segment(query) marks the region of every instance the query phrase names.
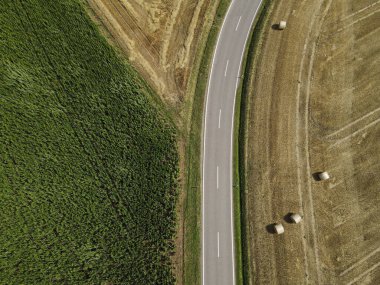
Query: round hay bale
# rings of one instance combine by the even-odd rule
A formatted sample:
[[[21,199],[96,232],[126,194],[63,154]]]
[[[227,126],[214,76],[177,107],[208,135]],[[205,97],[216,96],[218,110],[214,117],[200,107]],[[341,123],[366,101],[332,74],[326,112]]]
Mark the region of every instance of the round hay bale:
[[[276,223],[278,224],[274,224],[274,230],[276,234],[283,234],[284,232],[284,228],[282,224],[280,223]]]
[[[286,21],[280,21],[279,26],[278,24],[278,29],[281,30],[282,30],[286,28]]]
[[[297,213],[294,213],[289,216],[291,217],[289,217],[292,222],[293,223],[297,224],[301,222],[302,220],[302,219],[301,215]]]
[[[325,171],[326,172],[322,172],[318,174],[318,176],[321,181],[326,180],[328,180],[330,177],[329,173]]]

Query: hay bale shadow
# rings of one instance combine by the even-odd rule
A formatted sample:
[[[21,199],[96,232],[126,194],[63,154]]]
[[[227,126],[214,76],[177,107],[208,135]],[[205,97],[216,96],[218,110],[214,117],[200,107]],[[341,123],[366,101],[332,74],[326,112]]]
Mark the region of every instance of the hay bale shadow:
[[[284,221],[290,224],[293,224],[294,223],[292,219],[290,218],[292,214],[295,214],[291,212],[290,212],[288,213],[283,217]]]
[[[276,234],[275,227],[274,229],[275,223],[273,223],[266,226],[266,231],[271,234]]]
[[[319,175],[324,172],[318,171],[320,172],[316,172],[312,174],[313,177],[315,181],[321,181],[320,177],[319,176]]]
[[[270,27],[274,30],[281,30],[279,28],[279,24],[274,24]]]

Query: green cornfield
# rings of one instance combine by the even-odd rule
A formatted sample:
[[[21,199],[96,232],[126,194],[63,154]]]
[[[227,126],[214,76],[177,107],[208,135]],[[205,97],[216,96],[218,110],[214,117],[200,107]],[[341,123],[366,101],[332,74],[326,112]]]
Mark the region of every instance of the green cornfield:
[[[178,157],[176,146],[176,130],[161,107],[152,100],[152,93],[132,68],[123,62],[100,34],[85,12],[80,0],[0,0],[0,284],[134,284],[138,285],[175,283],[172,271],[171,256],[174,250],[174,238],[176,227],[176,216]]]

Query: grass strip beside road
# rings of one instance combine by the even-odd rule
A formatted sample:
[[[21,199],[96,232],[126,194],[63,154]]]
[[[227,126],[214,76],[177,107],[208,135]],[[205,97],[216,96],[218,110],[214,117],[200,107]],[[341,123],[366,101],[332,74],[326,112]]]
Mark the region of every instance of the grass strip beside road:
[[[237,93],[234,127],[234,208],[235,228],[236,258],[237,284],[249,284],[250,279],[249,260],[249,245],[247,237],[247,219],[245,203],[246,188],[245,181],[245,161],[246,157],[245,148],[246,132],[247,130],[246,119],[249,97],[253,95],[253,91],[250,87],[252,78],[254,78],[256,70],[255,66],[260,53],[260,49],[263,37],[263,29],[268,26],[267,24],[271,10],[273,1],[268,0],[264,0],[260,7],[249,38],[245,51],[242,67],[242,80],[239,85]]]
[[[246,267],[246,260],[245,256],[248,249],[245,245],[245,236],[243,231],[245,227],[244,213],[242,211],[243,208],[241,203],[244,201],[244,192],[244,188],[240,186],[240,182],[245,179],[240,179],[241,175],[240,171],[239,156],[241,132],[241,124],[244,120],[245,114],[245,107],[246,93],[243,93],[246,79],[246,71],[252,67],[252,60],[258,52],[254,43],[258,42],[261,36],[262,24],[265,17],[266,7],[269,1],[263,1],[258,11],[252,26],[247,42],[248,45],[245,48],[241,69],[241,79],[236,94],[236,99],[234,125],[234,149],[233,158],[234,168],[233,172],[234,206],[234,223],[235,245],[236,277],[237,284],[246,284],[247,279],[245,278],[247,270]]]
[[[185,227],[184,232],[185,236],[184,251],[185,256],[184,275],[184,284],[194,285],[201,284],[201,256],[201,195],[201,153],[204,103],[206,89],[213,56],[219,32],[231,0],[221,0],[219,4],[213,24],[210,30],[206,45],[203,53],[196,84],[191,120],[191,127],[188,142],[187,156],[186,158],[188,169],[186,186],[185,187],[187,193],[184,205],[185,217]]]

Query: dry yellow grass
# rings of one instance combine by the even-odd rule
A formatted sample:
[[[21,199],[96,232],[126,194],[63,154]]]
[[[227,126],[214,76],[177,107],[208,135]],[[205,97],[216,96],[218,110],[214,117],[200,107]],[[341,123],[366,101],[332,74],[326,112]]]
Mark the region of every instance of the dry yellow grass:
[[[309,1],[277,1],[269,18],[273,24],[285,18],[289,23],[284,31],[268,29],[265,33],[255,75],[250,82],[252,95],[249,100],[248,125],[246,153],[248,235],[251,279],[252,284],[378,284],[380,277],[380,167],[380,78],[380,1],[329,0]],[[285,226],[285,235],[277,236],[269,233],[266,226],[275,222],[282,222]],[[288,224],[283,217],[290,212],[298,212],[305,216],[300,225]],[[332,178],[325,182],[316,181],[311,174],[323,170],[330,171]]]
[[[176,1],[162,0],[143,1],[135,0],[87,0],[90,6],[111,36],[113,41],[124,51],[130,61],[170,107],[181,107],[186,95],[189,81],[194,64],[197,49],[203,34],[208,32],[209,25],[205,25],[213,19],[219,1],[203,0],[180,0]]]

